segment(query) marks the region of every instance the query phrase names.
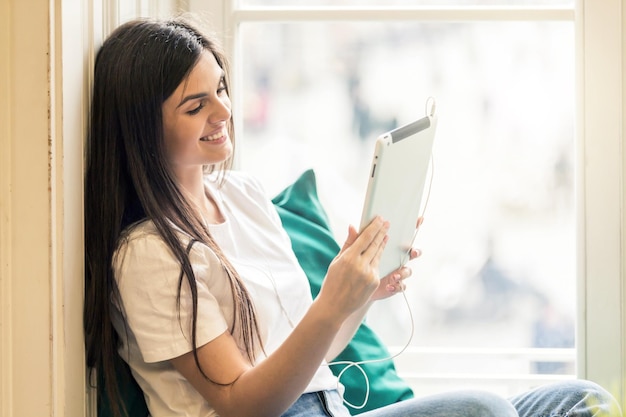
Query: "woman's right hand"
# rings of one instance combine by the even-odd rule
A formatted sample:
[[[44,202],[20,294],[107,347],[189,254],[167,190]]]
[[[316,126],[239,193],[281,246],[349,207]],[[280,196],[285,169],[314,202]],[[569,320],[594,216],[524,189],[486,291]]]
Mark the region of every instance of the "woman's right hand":
[[[317,299],[318,303],[322,301],[337,317],[343,320],[352,313],[369,301],[370,297],[380,284],[379,269],[379,261],[387,240],[387,233],[390,223],[377,216],[359,234],[353,226],[349,227],[348,237],[339,253],[331,263]]]

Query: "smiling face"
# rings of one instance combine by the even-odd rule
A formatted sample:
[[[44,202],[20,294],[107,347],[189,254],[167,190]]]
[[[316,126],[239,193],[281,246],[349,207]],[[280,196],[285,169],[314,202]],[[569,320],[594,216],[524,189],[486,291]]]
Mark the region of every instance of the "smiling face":
[[[205,51],[201,55],[197,63],[188,76],[162,104],[164,138],[168,159],[176,176],[181,180],[189,175],[201,174],[203,165],[219,164],[231,157],[233,150],[227,127],[231,117],[231,103],[226,91],[225,74],[212,53]]]

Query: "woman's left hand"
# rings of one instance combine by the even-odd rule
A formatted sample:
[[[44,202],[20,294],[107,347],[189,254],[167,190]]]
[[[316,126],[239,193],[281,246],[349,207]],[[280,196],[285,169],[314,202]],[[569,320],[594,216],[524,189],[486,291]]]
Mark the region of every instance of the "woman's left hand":
[[[388,298],[391,296],[404,291],[407,288],[403,281],[407,278],[411,276],[412,272],[409,267],[402,267],[397,270],[389,274],[380,280],[380,284],[375,292],[369,300],[374,301]],[[415,259],[421,255],[421,251],[412,247],[410,254],[409,260]],[[420,216],[417,221],[416,226],[416,230],[422,225],[424,218]]]
[[[391,296],[404,291],[406,287],[404,280],[411,276],[412,272],[409,267],[404,266],[389,274],[380,280],[380,284],[369,300],[374,301],[385,299]],[[421,251],[417,249],[411,249],[410,256],[410,260],[417,258],[421,255]]]

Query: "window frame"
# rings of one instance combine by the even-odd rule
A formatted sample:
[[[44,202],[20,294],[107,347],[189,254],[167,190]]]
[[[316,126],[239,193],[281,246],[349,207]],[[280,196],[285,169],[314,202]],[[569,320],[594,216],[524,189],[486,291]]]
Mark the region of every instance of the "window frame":
[[[599,3],[591,0],[576,0],[577,98],[577,145],[579,172],[577,184],[578,233],[581,237],[578,242],[578,341],[578,375],[601,383],[621,398],[621,405],[626,401],[626,312],[624,306],[626,295],[624,258],[626,243],[623,227],[625,216],[623,208],[624,199],[625,157],[622,141],[624,126],[624,47],[624,25],[626,11],[618,0]]]
[[[190,2],[190,10],[209,10],[209,16],[218,16],[216,32],[223,34],[223,43],[232,61],[235,77],[238,77],[238,56],[240,49],[237,36],[238,25],[244,21],[378,20],[415,19],[430,21],[511,20],[571,20],[575,26],[576,76],[576,135],[577,175],[576,179],[577,275],[577,376],[595,381],[607,387],[624,403],[626,399],[626,287],[623,283],[626,267],[622,260],[626,254],[626,237],[622,229],[625,221],[623,184],[626,177],[624,166],[625,152],[622,148],[622,133],[624,129],[624,73],[623,62],[625,43],[623,35],[626,12],[618,0],[600,2],[589,0],[576,0],[574,8],[534,6],[524,7],[395,7],[387,9],[379,7],[356,8],[352,7],[240,7],[237,0],[223,0],[217,1],[195,0]],[[236,109],[241,101],[236,82],[232,99]]]

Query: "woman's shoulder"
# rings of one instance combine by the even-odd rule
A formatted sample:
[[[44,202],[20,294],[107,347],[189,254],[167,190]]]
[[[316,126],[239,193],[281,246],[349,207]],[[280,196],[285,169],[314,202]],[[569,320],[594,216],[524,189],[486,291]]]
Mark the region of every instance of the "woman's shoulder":
[[[168,246],[152,220],[145,219],[136,223],[129,225],[122,233],[118,242],[117,252],[129,250],[129,248],[135,251],[142,251],[154,253],[158,253],[169,252]],[[185,233],[173,224],[171,224],[171,228],[175,231],[182,243],[186,243],[190,240],[190,236]]]
[[[116,252],[118,256],[122,253],[125,253],[130,250],[133,251],[141,250],[151,252],[165,250],[165,243],[161,237],[155,225],[151,220],[146,219],[130,225],[122,232],[118,241]]]
[[[155,224],[150,220],[144,220],[128,227],[121,235],[113,258],[114,265],[118,268],[122,267],[129,260],[139,260],[143,263],[163,264],[167,264],[175,268],[179,267],[178,261],[169,245],[158,230]],[[216,256],[212,250],[206,245],[202,244],[193,244],[189,253],[190,259],[200,261],[212,263],[216,262]],[[170,226],[178,239],[182,247],[186,247],[192,240],[191,236],[186,233],[171,222]]]
[[[151,239],[158,238],[159,236],[156,226],[152,220],[146,219],[142,220],[134,223],[127,226],[124,230],[121,235],[121,240],[126,241],[126,242],[131,241]]]

